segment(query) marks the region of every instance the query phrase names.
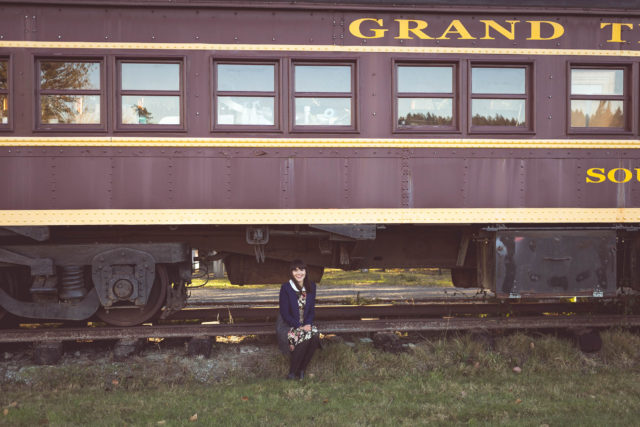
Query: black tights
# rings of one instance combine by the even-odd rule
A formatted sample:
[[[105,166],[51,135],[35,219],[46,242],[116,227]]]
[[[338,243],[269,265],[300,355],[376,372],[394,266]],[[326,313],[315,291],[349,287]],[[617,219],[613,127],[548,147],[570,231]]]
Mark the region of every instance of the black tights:
[[[290,365],[290,373],[297,375],[301,372],[305,371],[308,365],[311,360],[316,349],[319,348],[319,339],[318,335],[313,335],[310,339],[303,342],[296,346],[291,354]]]

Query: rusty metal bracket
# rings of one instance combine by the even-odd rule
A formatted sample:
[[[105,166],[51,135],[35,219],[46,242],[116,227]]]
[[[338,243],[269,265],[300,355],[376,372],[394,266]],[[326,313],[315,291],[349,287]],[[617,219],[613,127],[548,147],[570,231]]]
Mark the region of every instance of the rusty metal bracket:
[[[0,306],[10,313],[20,317],[39,319],[64,320],[85,320],[94,314],[100,306],[100,302],[96,290],[92,289],[82,300],[76,303],[59,303],[25,302],[16,300],[7,294],[4,290],[0,289]]]
[[[43,226],[7,226],[3,228],[22,236],[28,237],[36,241],[42,242],[48,240],[50,236],[50,232],[49,227]]]
[[[31,270],[31,276],[53,276],[55,273],[54,265],[52,260],[47,258],[31,258],[24,255],[1,248],[0,249],[0,262],[28,266]]]

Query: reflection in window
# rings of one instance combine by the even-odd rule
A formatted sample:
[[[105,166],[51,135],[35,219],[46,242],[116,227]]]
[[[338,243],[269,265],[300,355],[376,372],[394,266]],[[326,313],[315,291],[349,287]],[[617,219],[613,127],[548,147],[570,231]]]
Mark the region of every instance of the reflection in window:
[[[41,95],[41,123],[48,124],[100,124],[100,96],[96,95]]]
[[[122,90],[126,90],[171,91],[180,91],[180,64],[174,63],[167,64],[163,63],[123,63],[121,68],[122,72]]]
[[[53,125],[64,124],[83,124],[96,125],[101,123],[101,63],[85,61],[44,61],[39,61],[39,87],[40,111],[39,120],[41,124]]]
[[[182,111],[181,72],[182,64],[177,62],[139,63],[122,61],[120,65],[120,123],[124,125],[145,126],[150,125],[177,126],[181,125]]]
[[[398,65],[397,70],[397,124],[400,128],[423,127],[452,127],[454,123],[453,113],[454,95],[453,66]]]
[[[497,99],[472,99],[472,115],[473,125],[480,126],[525,126],[525,100]]]
[[[9,96],[8,92],[9,86],[8,65],[8,61],[4,60],[0,60],[0,125],[7,125],[9,121]]]
[[[453,110],[452,99],[448,98],[398,98],[398,126],[453,126]]]
[[[122,96],[122,124],[149,124],[176,125],[180,124],[180,96]]]
[[[307,65],[299,65],[295,67],[295,92],[328,92],[347,93],[351,92],[351,66],[331,66],[321,65],[317,66]]]
[[[276,126],[276,64],[234,64],[216,63],[216,125]]]
[[[570,125],[573,128],[625,128],[625,110],[624,69],[604,69],[572,68],[571,73]]]
[[[300,97],[295,99],[295,119],[296,125],[303,125],[307,126],[311,125],[320,126],[349,126],[351,123],[351,100],[348,98],[302,98]]]
[[[100,89],[100,63],[74,62],[40,62],[40,85],[41,89],[62,90],[83,90]]]
[[[571,93],[574,95],[623,95],[624,78],[624,74],[623,70],[589,69],[571,69]]]
[[[295,113],[294,126],[339,126],[348,127],[353,125],[353,90],[352,79],[353,67],[349,65],[298,65],[294,65],[294,107]]]
[[[509,127],[524,128],[528,127],[527,67],[482,67],[478,66],[471,69],[471,125],[479,127]]]
[[[571,100],[571,127],[605,127],[620,128],[624,127],[624,112],[623,101],[607,100]]]
[[[274,99],[271,97],[241,97],[219,96],[217,106],[217,124],[230,125],[238,124],[247,125],[274,125]]]
[[[217,91],[224,91],[261,92],[274,92],[275,65],[271,64],[267,65],[227,64],[217,64]]]
[[[525,94],[525,68],[502,68],[474,67],[472,70],[472,85],[474,94]]]

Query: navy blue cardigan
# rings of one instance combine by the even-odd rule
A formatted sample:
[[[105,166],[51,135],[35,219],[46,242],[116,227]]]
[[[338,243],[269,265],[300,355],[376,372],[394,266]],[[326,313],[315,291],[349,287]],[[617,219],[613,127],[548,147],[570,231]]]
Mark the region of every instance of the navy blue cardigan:
[[[279,308],[280,314],[285,323],[292,327],[299,327],[307,324],[312,325],[314,320],[315,312],[315,306],[316,286],[314,282],[309,282],[309,287],[312,288],[307,290],[306,302],[304,312],[304,322],[302,325],[299,320],[298,297],[297,293],[292,287],[289,281],[281,286],[279,298]]]

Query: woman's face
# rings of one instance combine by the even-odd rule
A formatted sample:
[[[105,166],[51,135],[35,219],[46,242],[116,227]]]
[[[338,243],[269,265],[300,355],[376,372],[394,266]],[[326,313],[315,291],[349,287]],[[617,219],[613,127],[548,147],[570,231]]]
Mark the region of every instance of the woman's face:
[[[300,284],[302,283],[306,275],[306,270],[303,268],[295,268],[292,272],[294,279]]]

